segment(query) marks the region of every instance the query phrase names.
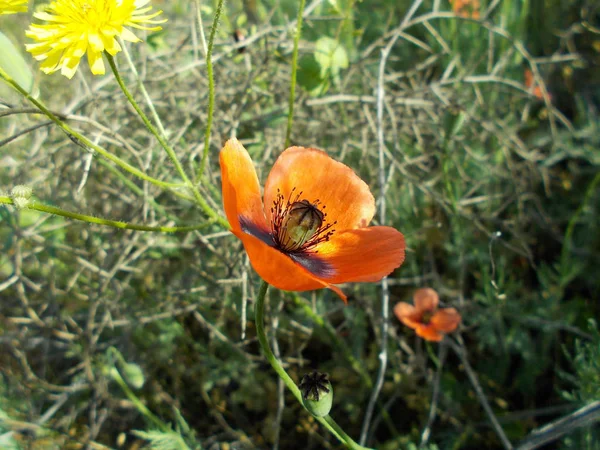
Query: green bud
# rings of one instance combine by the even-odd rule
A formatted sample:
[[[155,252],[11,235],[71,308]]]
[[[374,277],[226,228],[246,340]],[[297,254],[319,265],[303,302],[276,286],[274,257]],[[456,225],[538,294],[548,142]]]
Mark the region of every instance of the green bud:
[[[305,407],[314,417],[323,417],[328,415],[332,407],[333,395],[333,390],[327,374],[314,371],[311,373],[307,374],[302,377],[299,387],[302,393],[302,399]]]
[[[17,209],[21,209],[25,208],[29,205],[30,199],[32,195],[32,190],[29,186],[19,185],[14,187],[11,191],[11,197],[13,201],[14,205]]]

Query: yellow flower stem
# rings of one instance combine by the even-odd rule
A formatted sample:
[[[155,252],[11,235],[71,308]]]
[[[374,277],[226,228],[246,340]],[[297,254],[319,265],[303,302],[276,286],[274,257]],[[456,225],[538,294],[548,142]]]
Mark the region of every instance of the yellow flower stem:
[[[290,90],[289,101],[289,105],[285,146],[286,148],[290,146],[291,142],[291,133],[293,121],[296,82],[297,76],[297,70],[299,46],[299,41],[301,36],[301,32],[304,12],[306,0],[300,0],[296,26],[296,33],[294,37],[294,42],[292,58],[292,68]]]
[[[218,24],[222,11],[224,0],[219,0],[216,9],[209,37],[206,59],[206,63],[209,86],[209,94],[208,115],[205,133],[204,146],[202,158],[199,170],[196,179],[201,180],[205,170],[208,158],[210,142],[210,136],[214,114],[215,92],[213,67],[212,56],[214,44],[214,40],[218,26]]]
[[[45,106],[42,102],[33,97],[0,67],[0,77],[39,109],[45,115],[63,130],[73,140],[79,145],[89,148],[120,167],[124,170],[141,179],[163,188],[167,189],[181,187],[181,183],[171,183],[162,181],[154,178],[146,174],[118,157],[92,142],[84,136],[73,129]]]
[[[229,224],[224,218],[214,211],[201,195],[197,187],[191,181],[186,174],[174,151],[150,121],[133,97],[125,85],[123,80],[117,68],[113,56],[106,52],[104,52],[118,84],[126,97],[141,119],[148,130],[155,136],[159,143],[167,153],[174,165],[178,173],[188,188],[192,193],[196,202],[207,216],[220,224],[229,230]]]
[[[161,120],[147,91],[132,60],[125,44],[122,40],[119,39],[123,54],[127,61],[129,67],[136,79],[138,88],[144,97],[147,105],[150,110],[155,121],[163,137],[166,139],[166,132],[163,125]]]
[[[192,231],[208,227],[211,223],[204,223],[199,225],[174,227],[139,225],[121,221],[116,221],[88,215],[67,211],[53,206],[47,205],[35,201],[31,201],[23,208],[38,211],[60,216],[89,223],[107,226],[115,228],[132,230],[168,233]],[[14,201],[10,197],[4,196],[0,196],[0,205],[4,204],[9,205],[14,205]]]
[[[260,345],[265,356],[272,367],[301,405],[302,403],[302,395],[298,387],[282,366],[271,350],[267,336],[264,327],[264,306],[266,295],[269,285],[266,281],[262,281],[256,301],[255,306],[255,323],[257,335]],[[370,450],[358,444],[344,432],[338,424],[328,415],[324,417],[314,417],[320,423],[349,448],[355,450]]]

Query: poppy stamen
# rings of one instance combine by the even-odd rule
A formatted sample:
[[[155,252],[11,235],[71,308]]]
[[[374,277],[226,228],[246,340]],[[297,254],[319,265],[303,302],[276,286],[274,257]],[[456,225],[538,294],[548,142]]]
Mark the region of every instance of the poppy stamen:
[[[422,316],[421,318],[421,322],[424,324],[429,324],[434,314],[434,312],[432,311],[425,311]]]
[[[286,200],[278,188],[276,199],[273,202],[273,207],[271,207],[272,219],[271,225],[273,238],[277,248],[286,253],[305,253],[320,243],[328,240],[335,230],[332,228],[337,222],[325,224],[327,214],[321,211],[326,208],[318,198],[312,202],[305,199],[301,200],[302,192],[295,194],[297,188],[292,188]]]

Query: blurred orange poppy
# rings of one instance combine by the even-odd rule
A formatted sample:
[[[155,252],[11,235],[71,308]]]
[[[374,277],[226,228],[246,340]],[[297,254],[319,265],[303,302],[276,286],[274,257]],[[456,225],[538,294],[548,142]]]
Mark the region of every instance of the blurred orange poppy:
[[[533,74],[530,69],[524,69],[524,84],[535,97],[542,100],[544,99],[541,87],[535,82]],[[552,97],[549,92],[548,97],[551,101]]]
[[[450,0],[452,7],[453,11],[457,16],[466,18],[479,19],[480,17],[480,4],[479,0]]]
[[[347,166],[334,160],[321,150],[301,147],[290,147],[279,156],[267,179],[264,190],[264,206],[261,198],[259,181],[250,156],[236,138],[227,141],[220,154],[220,159],[224,208],[233,233],[242,241],[254,269],[268,283],[282,290],[305,291],[326,287],[333,290],[346,302],[346,296],[334,284],[349,282],[372,282],[380,280],[402,264],[405,254],[405,242],[402,233],[390,227],[382,226],[367,227],[375,212],[375,201],[367,185]]]
[[[401,302],[395,305],[394,312],[398,319],[405,325],[415,330],[417,335],[429,341],[441,341],[445,333],[450,333],[456,329],[462,318],[455,308],[448,308],[438,309],[439,299],[437,292],[430,288],[423,288],[416,291],[413,298],[414,302],[414,306],[405,302]]]

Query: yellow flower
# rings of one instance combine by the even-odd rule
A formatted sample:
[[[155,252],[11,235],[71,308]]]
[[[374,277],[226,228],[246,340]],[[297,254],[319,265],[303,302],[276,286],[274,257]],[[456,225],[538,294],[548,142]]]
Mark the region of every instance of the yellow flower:
[[[150,12],[153,6],[146,6],[151,0],[55,0],[42,12],[35,12],[34,17],[48,23],[44,24],[31,24],[25,35],[38,42],[33,44],[27,44],[26,48],[37,60],[42,61],[41,70],[48,74],[60,70],[62,75],[70,79],[74,76],[82,57],[87,53],[88,61],[92,73],[98,75],[106,73],[102,55],[103,50],[113,55],[123,50],[115,38],[119,37],[125,41],[136,42],[142,41],[125,26],[152,31],[161,30],[160,26],[144,26],[144,24],[157,24],[166,22],[166,20],[154,20],[162,11]]]
[[[0,0],[0,15],[15,14],[21,12],[27,12],[27,6],[28,0]]]

